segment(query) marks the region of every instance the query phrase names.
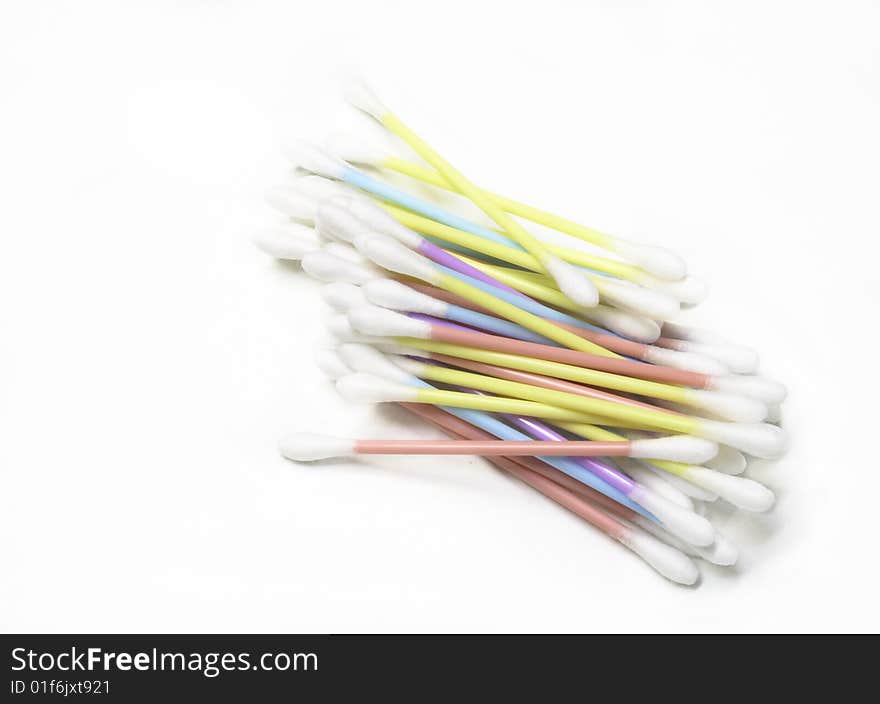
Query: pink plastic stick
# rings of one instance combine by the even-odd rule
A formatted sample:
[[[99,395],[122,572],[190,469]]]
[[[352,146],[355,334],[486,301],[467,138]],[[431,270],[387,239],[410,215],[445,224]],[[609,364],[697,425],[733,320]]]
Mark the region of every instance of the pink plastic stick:
[[[710,378],[702,374],[620,358],[607,357],[564,348],[555,347],[454,327],[431,324],[431,338],[440,341],[467,346],[568,364],[642,379],[705,388]]]
[[[644,359],[649,349],[648,345],[605,333],[600,333],[582,328],[575,325],[554,320],[554,324],[607,349],[620,354],[639,359]],[[404,280],[407,285],[425,294],[454,305],[492,316],[496,314],[457,295],[429,285],[409,280]]]
[[[647,408],[675,415],[682,415],[673,411],[629,398],[572,382],[527,372],[435,353],[430,353],[419,351],[419,355],[426,354],[431,359],[441,362],[498,378],[529,384],[540,387],[580,395],[586,397],[611,401],[625,405]]]
[[[493,440],[467,441],[432,440],[381,440],[361,439],[355,441],[354,450],[356,454],[373,454],[392,455],[401,454],[424,455],[537,456],[628,456],[630,452],[630,445],[629,441],[619,442],[568,441],[561,442],[551,441],[515,441]]]
[[[630,532],[627,527],[595,506],[590,499],[598,501],[595,497],[606,499],[608,506],[603,500],[602,505],[625,519],[631,517],[631,511],[585,486],[537,460],[496,456],[488,459],[494,464],[582,518],[615,539],[619,539]],[[435,407],[416,404],[401,403],[403,407],[442,429],[452,437],[474,439],[488,439],[493,436]],[[569,480],[564,485],[553,480],[554,473],[562,480]],[[576,492],[567,487],[569,482],[579,486]]]

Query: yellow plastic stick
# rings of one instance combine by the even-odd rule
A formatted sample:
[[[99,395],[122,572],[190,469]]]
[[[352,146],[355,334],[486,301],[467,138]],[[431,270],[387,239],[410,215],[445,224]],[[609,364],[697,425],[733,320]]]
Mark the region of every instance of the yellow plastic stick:
[[[461,254],[455,255],[474,267],[529,296],[568,310],[580,312],[575,303],[563,293],[556,288],[552,279],[540,273],[499,266],[476,260]],[[597,276],[591,277],[601,296],[605,290],[605,277]],[[588,309],[584,314],[589,315]]]
[[[547,277],[532,274],[505,267],[493,265],[456,253],[456,256],[475,268],[530,297],[556,307],[571,312],[584,313],[584,309],[580,307],[563,293],[548,283]]]
[[[525,268],[536,269],[537,263],[533,256],[525,251],[511,248],[462,231],[386,203],[381,203],[382,207],[404,225],[420,233],[452,243]],[[579,306],[552,285],[552,281],[545,275],[489,265],[456,252],[455,256],[506,284],[535,299],[565,310],[587,320],[591,319],[590,310]]]
[[[403,123],[400,119],[391,113],[386,113],[380,120],[388,129],[399,137],[440,173],[445,180],[457,191],[464,195],[483,211],[515,241],[536,258],[543,271],[550,273],[547,269],[547,262],[554,257],[540,241],[532,235],[518,222],[508,214],[479,188],[472,183]]]
[[[443,289],[461,296],[485,309],[531,330],[568,348],[603,356],[618,357],[616,354],[550,322],[543,318],[523,310],[448,274],[440,273],[435,283]]]
[[[673,415],[656,409],[621,404],[611,401],[586,397],[571,393],[553,390],[522,383],[495,378],[481,374],[428,365],[418,373],[424,378],[445,383],[465,386],[496,394],[572,409],[584,413],[642,426],[652,427],[678,433],[690,434],[697,429],[699,421],[685,415]]]
[[[555,424],[562,428],[587,439],[597,441],[626,441],[626,437],[596,426],[595,424],[590,424],[574,422],[560,421]],[[689,465],[673,461],[644,459],[642,461],[683,479],[687,480]]]
[[[596,245],[606,249],[613,249],[614,238],[606,234],[556,215],[488,191],[482,191],[483,195],[505,211]],[[447,181],[444,174],[406,160],[395,157],[389,157],[380,162],[382,166],[425,182],[454,192],[457,188]]]
[[[439,341],[416,338],[396,337],[395,342],[406,347],[518,370],[627,393],[631,393],[678,403],[687,403],[688,390],[684,387],[661,383],[550,361],[524,356],[475,348]]]
[[[588,423],[592,423],[597,420],[595,416],[574,410],[532,401],[493,396],[487,396],[436,389],[419,389],[416,397],[415,402],[485,411],[495,413],[502,413],[531,416],[556,421],[568,421]]]
[[[467,380],[463,377],[458,377],[454,374],[444,373],[458,371],[433,366],[419,373],[422,378],[450,384],[463,385],[467,382],[468,387],[493,393],[493,389],[497,392],[497,387],[489,382],[499,380],[488,378],[486,382],[474,379]],[[654,426],[610,418],[594,414],[564,409],[568,411],[578,413],[580,418],[576,421],[566,421],[577,427],[595,427],[599,424],[635,430],[657,430]],[[500,396],[506,399],[511,400],[510,394],[499,394],[493,398]],[[553,422],[561,427],[563,421],[553,417]],[[551,406],[559,409],[563,407],[552,404],[543,404],[535,402],[543,406]],[[533,402],[529,400],[516,398],[515,400]],[[510,411],[497,411],[507,413],[513,413]],[[548,418],[551,416],[535,416]],[[457,381],[451,381],[456,378],[460,379]]]
[[[433,220],[388,203],[380,202],[380,205],[402,224],[419,233],[445,241],[492,257],[519,266],[534,270],[540,270],[540,266],[535,258],[525,250],[517,249],[486,239]]]
[[[420,233],[440,239],[534,271],[542,271],[541,267],[536,258],[526,251],[495,242],[433,220],[388,203],[380,202],[382,206],[404,225]],[[638,282],[645,278],[644,272],[634,266],[627,263],[595,256],[587,253],[544,242],[544,246],[550,251],[569,263],[585,267]]]

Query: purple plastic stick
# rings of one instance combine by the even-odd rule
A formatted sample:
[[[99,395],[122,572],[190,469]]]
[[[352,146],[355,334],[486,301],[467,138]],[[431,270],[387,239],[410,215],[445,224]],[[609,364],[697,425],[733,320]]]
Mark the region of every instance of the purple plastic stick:
[[[581,465],[606,482],[625,494],[629,494],[635,486],[635,482],[616,469],[601,461],[585,457],[570,457],[569,459]],[[546,425],[529,417],[516,416],[504,414],[503,417],[514,425],[537,439],[549,441],[565,441],[567,438],[553,430]]]
[[[515,294],[521,297],[526,297],[522,293],[475,268],[427,240],[422,240],[419,246],[419,252],[433,261],[455,271],[493,286]]]
[[[617,469],[601,461],[585,457],[569,457],[569,459],[577,463],[610,485],[627,495],[635,488],[636,483]],[[530,417],[500,414],[504,418],[527,433],[538,439],[553,441],[566,441],[565,437],[544,424]],[[458,387],[462,391],[482,395],[489,395],[484,392],[464,387]]]

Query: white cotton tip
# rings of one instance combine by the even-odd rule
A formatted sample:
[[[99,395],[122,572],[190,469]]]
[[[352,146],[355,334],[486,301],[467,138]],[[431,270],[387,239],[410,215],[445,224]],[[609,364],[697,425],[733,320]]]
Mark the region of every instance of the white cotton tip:
[[[303,141],[298,141],[283,148],[284,155],[296,166],[310,172],[326,178],[335,179],[341,179],[344,175],[347,165],[340,160],[329,154],[316,145]]]
[[[620,541],[638,555],[661,575],[678,584],[691,585],[697,581],[699,572],[695,564],[684,553],[641,531],[634,530],[619,539]]]
[[[347,316],[341,313],[337,313],[327,317],[326,322],[326,328],[335,339],[342,341],[352,341],[358,338],[359,334],[352,328]]]
[[[387,337],[412,337],[422,339],[430,339],[432,330],[431,324],[425,321],[412,318],[398,312],[370,304],[366,304],[352,309],[348,313],[348,318],[353,329],[357,332],[368,335]]]
[[[380,266],[391,271],[409,276],[431,283],[437,283],[440,278],[440,272],[424,257],[418,254],[399,242],[387,236],[377,235],[357,244],[362,254]]]
[[[656,320],[663,320],[676,315],[681,311],[677,300],[665,294],[624,281],[605,277],[596,277],[595,284],[603,303],[613,305],[624,310]]]
[[[294,186],[282,185],[268,189],[264,197],[270,206],[281,213],[294,219],[309,223],[314,221],[316,209],[316,204],[315,200],[301,193]]]
[[[348,262],[368,268],[373,268],[373,264],[350,245],[342,242],[331,241],[323,243],[322,250]]]
[[[403,345],[396,343],[392,338],[377,338],[377,342],[371,344],[387,356],[396,363],[396,356],[417,355],[421,355],[425,357],[430,357],[430,352],[420,350],[414,346]]]
[[[400,369],[406,373],[411,377],[422,378],[428,368],[432,366],[413,358],[399,354],[389,354],[388,359]]]
[[[728,502],[741,509],[754,512],[763,512],[769,510],[775,502],[775,497],[772,491],[762,484],[751,479],[727,475],[710,469],[698,467],[688,468],[687,475],[688,480],[717,494]]]
[[[363,290],[366,298],[370,303],[396,311],[420,313],[437,317],[444,317],[448,311],[449,304],[413,289],[400,282],[390,279],[377,279],[365,285]]]
[[[757,352],[750,348],[744,346],[728,344],[726,345],[687,341],[679,341],[674,348],[684,351],[704,355],[718,360],[729,367],[731,371],[740,374],[751,374],[758,368],[759,360]]]
[[[350,200],[339,196],[335,196],[321,202],[317,207],[315,219],[315,228],[323,236],[329,239],[351,244],[357,241],[359,237],[368,236],[372,232],[345,207]]]
[[[353,284],[342,282],[333,282],[327,284],[322,287],[320,292],[323,299],[330,307],[339,312],[344,313],[353,308],[368,303],[361,287]]]
[[[555,281],[561,292],[577,305],[587,308],[594,308],[599,303],[599,294],[596,287],[583,270],[572,265],[553,255],[549,255],[543,260],[543,264],[549,274]]]
[[[407,372],[393,360],[372,346],[360,343],[344,343],[338,349],[338,354],[342,362],[355,372],[370,374],[392,381],[407,384],[413,382],[413,376]]]
[[[600,304],[590,309],[583,315],[597,325],[608,329],[630,340],[650,344],[657,340],[660,335],[660,327],[658,323],[651,319],[639,316]]]
[[[691,498],[660,476],[635,461],[625,457],[617,457],[613,460],[620,468],[635,481],[676,504],[690,510],[694,510],[694,504]],[[646,522],[652,526],[656,525],[646,519]]]
[[[618,239],[614,239],[613,250],[649,273],[661,279],[672,281],[677,281],[685,277],[687,273],[686,264],[679,256],[664,248]]]
[[[673,296],[683,303],[692,306],[698,305],[706,300],[709,294],[709,286],[705,281],[696,277],[688,276],[678,282],[669,282],[669,290],[663,291]]]
[[[698,556],[712,564],[720,566],[732,566],[737,562],[739,555],[739,549],[735,544],[721,534],[716,532],[714,541],[711,546],[695,548],[694,549]]]
[[[710,546],[696,547],[677,539],[662,528],[641,516],[637,516],[634,521],[637,526],[664,543],[690,557],[698,557],[712,564],[720,566],[731,566],[735,564],[739,555],[739,551],[736,545],[719,533],[715,533],[715,540]]]
[[[378,140],[349,132],[338,132],[329,136],[324,143],[326,150],[338,158],[351,163],[379,167],[385,159],[393,155],[391,148],[387,145],[380,144]]]
[[[419,388],[377,377],[373,375],[361,373],[356,373],[339,378],[336,383],[337,390],[345,399],[355,402],[377,403],[384,402],[417,401]]]
[[[374,276],[384,276],[384,271],[377,267],[354,247],[348,243],[332,240],[330,241],[324,240],[322,246],[322,250],[347,262],[358,265],[367,270],[372,271]]]
[[[727,374],[729,370],[725,365],[709,357],[655,346],[647,346],[643,360],[650,363],[707,375]]]
[[[699,425],[699,435],[723,443],[748,454],[764,459],[776,459],[782,456],[786,450],[787,442],[786,435],[779,427],[766,423],[733,423],[702,420]]]
[[[767,406],[757,399],[714,391],[688,390],[686,405],[696,409],[701,410],[728,421],[748,423],[757,423],[765,419],[767,414]]]
[[[698,546],[710,545],[714,537],[715,530],[707,519],[666,499],[658,494],[641,485],[637,485],[628,496],[653,514],[670,533],[693,545]]]
[[[254,244],[265,253],[279,259],[300,261],[307,253],[319,250],[321,243],[313,229],[296,223],[288,223],[283,225],[265,229],[257,233],[253,238]]]
[[[702,463],[705,467],[731,475],[738,475],[743,473],[747,467],[748,462],[743,454],[737,450],[725,445],[720,445],[718,454],[712,459]]]
[[[355,441],[350,439],[311,433],[296,433],[283,438],[278,445],[283,456],[291,460],[299,462],[308,462],[332,458],[349,456],[355,453]]]
[[[387,339],[378,337],[365,335],[358,332],[352,328],[346,315],[337,313],[329,316],[325,319],[326,328],[335,342],[339,344],[346,343],[359,343],[371,345],[378,345],[387,341]]]
[[[338,198],[354,199],[364,197],[351,187],[341,182],[337,181],[314,174],[308,174],[295,178],[290,186],[303,197],[311,199],[314,203],[316,209],[318,204],[329,199]]]
[[[412,249],[419,247],[425,241],[421,235],[401,224],[389,213],[374,202],[364,199],[351,199],[346,205],[353,216],[376,232],[390,236]]]
[[[314,252],[310,252],[303,257],[302,262],[303,269],[312,277],[324,282],[332,282],[339,281],[361,285],[378,276],[377,272],[358,264],[348,261],[326,251],[320,250]]]
[[[650,464],[644,464],[648,469],[656,473],[683,493],[693,499],[705,502],[713,502],[718,499],[718,495],[709,491],[665,470]]]
[[[706,388],[718,391],[737,394],[760,400],[767,404],[779,404],[787,397],[787,390],[784,385],[771,379],[755,375],[724,375],[722,376],[713,376]]]
[[[698,553],[694,547],[672,535],[658,524],[640,515],[636,515],[631,518],[632,524],[666,544],[682,552],[689,557],[698,557]]]
[[[716,455],[718,447],[714,442],[688,435],[676,435],[653,438],[637,439],[630,442],[630,456],[636,458],[645,458],[658,459],[693,464],[700,464]]]
[[[330,380],[334,381],[343,376],[352,373],[353,369],[346,364],[336,349],[318,349],[315,354],[315,361],[318,367]]]
[[[653,290],[670,296],[681,303],[691,306],[697,305],[705,301],[708,296],[708,285],[702,280],[692,276],[688,276],[678,281],[666,281],[647,274],[643,274],[637,278],[637,282]]]
[[[729,344],[729,340],[716,332],[704,329],[666,321],[663,325],[663,335],[667,337],[683,340],[712,343]]]
[[[377,119],[380,119],[389,112],[382,102],[362,77],[349,76],[342,81],[342,90],[344,98],[350,105],[368,114]]]

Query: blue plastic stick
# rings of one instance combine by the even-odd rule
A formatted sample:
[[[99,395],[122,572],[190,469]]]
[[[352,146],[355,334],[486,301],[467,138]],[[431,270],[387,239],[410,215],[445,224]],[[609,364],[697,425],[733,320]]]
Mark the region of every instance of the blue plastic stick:
[[[441,223],[505,246],[523,250],[519,244],[502,234],[473,222],[429,201],[423,200],[389,184],[374,178],[363,172],[349,166],[342,174],[342,180],[361,189],[413,212]],[[607,273],[583,267],[579,267],[586,272],[611,278],[618,278]]]
[[[653,521],[657,521],[655,516],[630,499],[620,491],[572,460],[562,457],[542,457],[536,458],[563,472],[573,478]],[[486,412],[444,406],[440,406],[441,409],[476,426],[499,439],[516,441],[529,440],[533,438],[509,426]],[[424,388],[437,388],[412,375],[408,384]]]

